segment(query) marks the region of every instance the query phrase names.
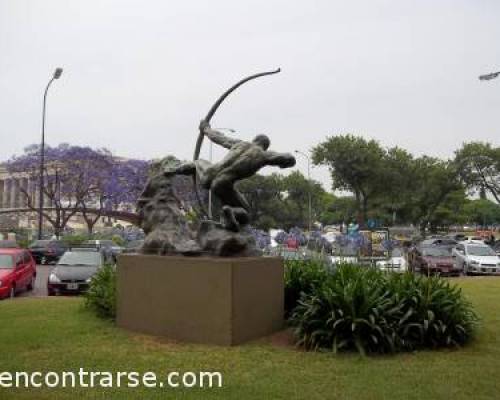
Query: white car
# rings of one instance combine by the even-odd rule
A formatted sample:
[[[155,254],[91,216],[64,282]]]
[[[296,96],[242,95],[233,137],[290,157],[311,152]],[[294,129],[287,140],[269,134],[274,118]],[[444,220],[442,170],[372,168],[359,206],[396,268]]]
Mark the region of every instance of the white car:
[[[500,274],[500,258],[491,247],[485,244],[474,241],[460,242],[452,251],[452,256],[454,260],[455,267],[463,270],[464,274],[472,273],[477,274]]]
[[[396,248],[392,253],[391,257],[387,260],[380,260],[376,262],[377,268],[383,271],[387,271],[394,272],[403,273],[408,271],[407,262],[402,251]]]

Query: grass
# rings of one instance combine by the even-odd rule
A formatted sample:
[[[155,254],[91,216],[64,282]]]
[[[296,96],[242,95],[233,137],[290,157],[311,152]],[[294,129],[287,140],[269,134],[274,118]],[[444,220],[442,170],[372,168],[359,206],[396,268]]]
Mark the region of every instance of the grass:
[[[89,371],[153,371],[162,376],[171,371],[222,371],[224,379],[223,388],[201,389],[150,389],[146,388],[84,389],[0,389],[0,399],[196,399],[371,399],[490,399],[497,398],[500,388],[500,279],[492,278],[456,279],[483,319],[477,340],[462,350],[430,351],[383,357],[363,358],[354,354],[335,356],[329,353],[305,353],[289,347],[276,346],[268,339],[233,348],[178,344],[155,338],[137,335],[118,329],[110,322],[100,320],[82,308],[82,300],[77,298],[25,298],[0,303],[0,371],[77,371],[81,366]]]

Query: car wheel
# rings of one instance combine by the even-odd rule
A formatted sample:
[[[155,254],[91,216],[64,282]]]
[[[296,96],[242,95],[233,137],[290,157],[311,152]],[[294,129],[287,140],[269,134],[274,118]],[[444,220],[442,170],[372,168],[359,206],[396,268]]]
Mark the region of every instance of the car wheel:
[[[29,284],[27,285],[27,289],[28,291],[32,291],[33,290],[35,285],[36,277],[34,274],[31,279]]]

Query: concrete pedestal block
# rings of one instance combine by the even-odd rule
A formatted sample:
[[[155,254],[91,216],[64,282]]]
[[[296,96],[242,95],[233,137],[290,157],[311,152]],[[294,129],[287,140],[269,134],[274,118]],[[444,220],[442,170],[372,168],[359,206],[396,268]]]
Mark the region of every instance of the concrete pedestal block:
[[[119,255],[117,270],[117,322],[118,326],[134,331],[173,339],[186,342],[223,345],[235,345],[270,334],[282,328],[284,321],[284,270],[282,258],[268,257],[225,258],[143,255]]]

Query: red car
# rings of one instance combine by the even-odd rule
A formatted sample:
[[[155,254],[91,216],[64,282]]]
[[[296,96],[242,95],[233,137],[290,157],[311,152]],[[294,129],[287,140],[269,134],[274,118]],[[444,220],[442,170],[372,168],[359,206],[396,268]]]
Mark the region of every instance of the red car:
[[[34,286],[36,275],[36,263],[28,250],[17,248],[10,248],[8,249],[0,249],[0,298],[13,297],[22,290],[32,290]]]
[[[462,270],[455,267],[451,252],[451,248],[447,246],[433,245],[428,246],[422,245],[416,247],[409,256],[410,266],[413,271],[419,270],[422,274],[455,275],[460,275]]]

